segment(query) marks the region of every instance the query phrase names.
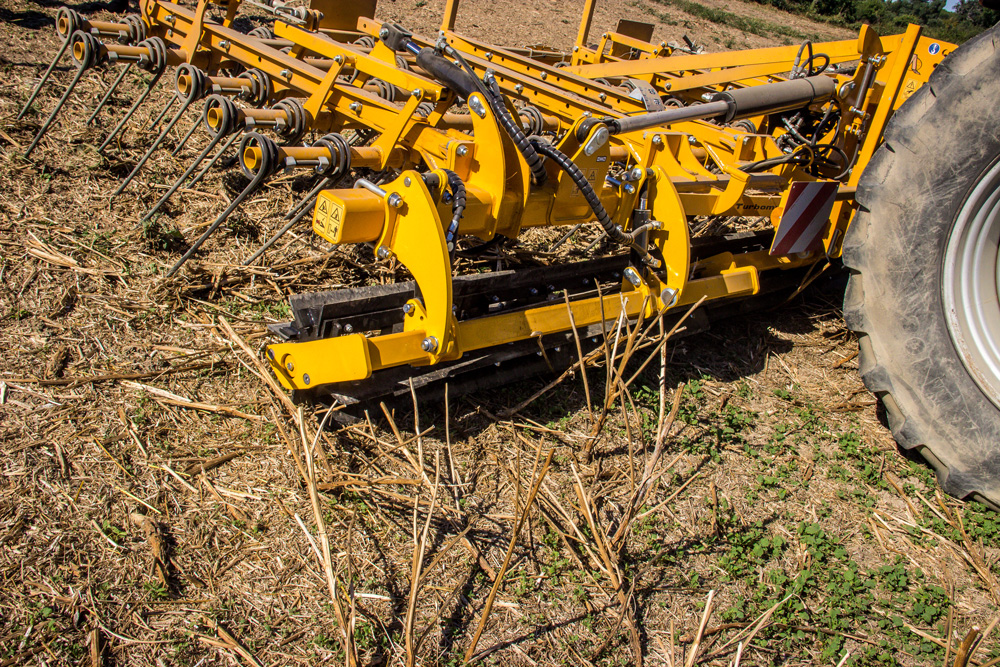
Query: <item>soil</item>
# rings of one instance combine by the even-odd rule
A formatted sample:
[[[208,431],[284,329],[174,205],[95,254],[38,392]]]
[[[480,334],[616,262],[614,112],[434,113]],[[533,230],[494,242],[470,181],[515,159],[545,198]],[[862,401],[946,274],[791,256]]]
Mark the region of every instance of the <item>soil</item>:
[[[160,89],[125,135],[102,156],[95,147],[146,83],[133,72],[92,127],[84,122],[114,74],[89,72],[34,155],[21,155],[73,73],[64,62],[25,120],[17,114],[57,46],[49,3],[0,1],[0,319],[0,342],[7,351],[0,376],[0,665],[281,665],[343,662],[348,651],[362,664],[459,664],[474,644],[476,662],[507,665],[952,664],[960,643],[976,626],[986,635],[969,664],[984,664],[1000,655],[996,631],[1000,522],[982,507],[941,496],[927,467],[900,454],[856,371],[857,343],[842,323],[836,275],[776,309],[755,312],[669,343],[662,358],[649,346],[637,352],[629,371],[652,352],[649,369],[601,415],[609,389],[605,365],[567,378],[532,402],[509,412],[546,387],[550,377],[395,412],[373,411],[365,422],[319,430],[323,408],[292,406],[261,365],[268,324],[288,318],[288,294],[390,280],[397,275],[360,250],[335,251],[304,229],[293,230],[268,256],[267,268],[238,265],[282,224],[281,216],[310,186],[304,175],[281,176],[248,201],[175,279],[164,275],[183,250],[244,186],[234,169],[216,169],[147,224],[136,222],[208,140],[200,130],[176,159],[161,149],[120,197],[111,195],[151,141],[151,116],[167,99]],[[462,4],[457,30],[502,45],[572,45],[579,9],[547,0],[526,6],[473,0]],[[679,41],[684,33],[709,50],[781,44],[788,36],[745,34],[663,4],[600,1],[591,36],[612,28],[620,17],[656,22],[655,40]],[[432,35],[443,10],[443,0],[382,2],[377,15]],[[845,31],[751,4],[709,1],[713,7],[824,37],[851,38]],[[102,2],[86,2],[78,11],[111,18]]]

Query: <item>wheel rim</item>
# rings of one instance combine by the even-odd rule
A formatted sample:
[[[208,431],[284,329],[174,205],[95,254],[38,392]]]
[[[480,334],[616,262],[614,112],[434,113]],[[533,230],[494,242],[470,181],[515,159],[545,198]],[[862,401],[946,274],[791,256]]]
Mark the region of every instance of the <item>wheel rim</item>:
[[[963,364],[985,395],[1000,409],[1000,161],[981,176],[960,210],[948,239],[945,255],[943,278],[943,302],[949,331]]]

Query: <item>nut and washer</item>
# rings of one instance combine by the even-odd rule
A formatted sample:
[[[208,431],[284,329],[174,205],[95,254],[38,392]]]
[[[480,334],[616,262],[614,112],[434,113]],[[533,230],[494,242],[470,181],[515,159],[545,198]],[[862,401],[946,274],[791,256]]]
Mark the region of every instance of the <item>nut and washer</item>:
[[[411,96],[420,99],[423,97],[424,93],[423,89],[417,88],[411,91]]]
[[[349,108],[352,112],[357,113],[361,112],[360,111],[362,106],[359,102],[356,101],[349,104]]]
[[[377,250],[376,254],[378,258],[383,260],[389,258],[392,254],[391,249],[386,246],[380,246]]]
[[[387,199],[388,205],[393,208],[400,208],[403,204],[403,200],[402,196],[394,192],[389,195]]]
[[[415,310],[415,306],[411,303],[406,303],[403,307],[403,312],[407,315],[412,315]]]
[[[432,336],[423,339],[421,345],[421,349],[426,352],[430,353],[435,351],[438,347],[438,343],[436,338]]]
[[[467,146],[463,145],[460,145],[456,150],[456,155],[460,157],[464,157],[468,154],[468,150]]]
[[[283,69],[280,73],[280,76],[286,79],[290,79],[291,77],[291,71],[287,69]]]

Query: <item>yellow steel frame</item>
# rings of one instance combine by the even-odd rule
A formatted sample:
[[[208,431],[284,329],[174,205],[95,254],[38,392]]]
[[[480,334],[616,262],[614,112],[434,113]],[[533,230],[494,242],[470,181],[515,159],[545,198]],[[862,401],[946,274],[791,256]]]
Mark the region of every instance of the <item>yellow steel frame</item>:
[[[457,232],[488,240],[497,235],[515,237],[526,227],[585,224],[595,219],[591,208],[567,175],[550,163],[546,185],[532,185],[527,164],[478,92],[469,96],[468,107],[482,110],[464,117],[448,113],[458,95],[420,68],[399,69],[394,52],[378,40],[384,25],[370,16],[374,1],[353,8],[331,0],[315,0],[303,26],[275,20],[274,34],[292,47],[290,54],[231,28],[240,0],[230,0],[221,21],[210,20],[210,0],[200,0],[194,11],[164,0],[141,0],[141,11],[150,33],[168,42],[170,63],[190,62],[214,76],[231,63],[256,68],[271,76],[276,98],[301,98],[311,129],[322,132],[364,128],[379,134],[371,147],[353,151],[365,166],[403,170],[385,189],[384,202],[373,207],[371,197],[331,191],[320,196],[321,202],[339,202],[337,229],[317,213],[314,228],[327,239],[367,239],[379,255],[393,254],[414,276],[422,298],[411,301],[400,333],[374,336],[354,334],[311,342],[272,344],[268,354],[278,378],[289,389],[309,389],[335,382],[368,378],[374,371],[400,365],[432,365],[473,351],[618,317],[646,317],[705,298],[718,299],[755,295],[768,272],[806,266],[840,253],[840,243],[855,208],[853,192],[894,110],[923,83],[951,45],[935,51],[916,25],[901,35],[880,37],[866,26],[856,39],[815,44],[813,50],[828,56],[831,67],[856,61],[858,67],[834,74],[836,94],[813,105],[813,111],[834,110],[840,120],[815,139],[853,157],[853,167],[839,179],[839,193],[825,231],[822,251],[786,257],[757,252],[718,255],[691,265],[690,222],[701,217],[763,216],[778,228],[791,183],[833,179],[832,169],[809,171],[809,164],[777,163],[757,174],[746,170],[747,164],[784,157],[781,136],[791,131],[762,113],[739,126],[694,119],[602,139],[596,126],[580,141],[576,131],[590,118],[621,119],[646,113],[645,104],[617,84],[639,79],[654,87],[659,97],[690,105],[722,92],[786,81],[800,47],[789,46],[724,53],[673,56],[669,48],[616,33],[604,33],[595,49],[588,46],[596,0],[586,0],[575,48],[558,68],[549,50],[542,59],[516,50],[499,48],[454,32],[459,0],[447,1],[441,25],[443,38],[480,77],[490,70],[510,103],[535,107],[558,138],[555,145],[583,171],[614,223],[628,231],[640,192],[645,192],[652,218],[661,224],[647,239],[663,261],[660,269],[643,271],[639,285],[624,282],[621,293],[466,321],[457,321],[452,313],[452,268],[443,232],[451,210],[423,181],[424,172],[448,169],[464,181],[469,202]],[[393,104],[370,91],[374,78],[394,87],[404,97]],[[606,180],[612,162],[639,176],[625,184]],[[365,34],[376,39],[376,48],[367,50],[345,41]],[[317,148],[283,147],[281,156],[316,155]],[[615,44],[626,46],[639,57],[627,59],[606,53]],[[421,102],[430,102],[434,110],[428,116],[416,113]],[[433,47],[436,40],[413,36],[418,47]],[[245,110],[246,118],[282,112]],[[107,52],[137,48],[105,44]]]

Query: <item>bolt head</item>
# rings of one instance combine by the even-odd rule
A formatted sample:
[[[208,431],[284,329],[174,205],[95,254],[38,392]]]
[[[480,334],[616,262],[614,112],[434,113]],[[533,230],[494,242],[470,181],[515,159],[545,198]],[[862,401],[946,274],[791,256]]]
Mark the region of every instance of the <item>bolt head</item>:
[[[628,194],[633,194],[635,191],[635,187],[629,183],[625,183],[624,185],[623,183],[623,190]]]
[[[548,73],[544,71],[540,73],[540,78],[543,80],[547,79],[548,74],[546,74]]]
[[[640,180],[643,174],[643,169],[636,167],[631,170],[629,174],[629,180],[636,181]]]
[[[293,372],[294,370],[294,365],[292,361],[288,361],[285,365],[287,371],[289,372]]]
[[[387,246],[380,246],[377,250],[376,254],[379,259],[386,259],[391,256],[392,252]]]
[[[406,303],[403,307],[403,312],[408,315],[412,314],[415,309],[412,303]]]
[[[661,136],[659,135],[655,135],[652,140],[652,144],[655,146],[659,147],[663,145],[663,140]]]
[[[693,136],[689,136],[688,138],[688,142],[692,144],[698,143],[695,137]]]
[[[311,379],[309,375],[304,373],[302,378],[305,385],[309,385],[311,381]]]
[[[342,55],[338,55],[334,57],[334,62],[338,63],[336,64],[341,64],[343,61],[343,57]]]
[[[599,98],[602,102],[606,101],[607,97],[606,93],[602,93],[604,92],[600,93]]]
[[[281,70],[280,74],[283,78],[288,79],[290,78],[291,74],[290,70],[286,69],[282,69],[284,70]]]
[[[412,182],[410,177],[405,177],[404,180],[404,186],[408,187],[410,186]]]
[[[343,330],[346,333],[352,333],[354,330],[354,326],[348,323],[344,325]]]
[[[411,91],[411,96],[420,99],[423,97],[424,93],[423,89],[418,88]]]
[[[386,28],[382,28],[379,33],[379,35],[380,39],[384,40],[388,38],[389,34],[389,30]]]
[[[460,145],[456,150],[456,154],[461,157],[462,157],[466,156],[468,152],[468,148],[464,145]]]
[[[403,204],[403,198],[397,193],[392,193],[387,197],[387,202],[391,208],[400,208]]]
[[[422,350],[426,352],[432,352],[437,349],[438,345],[436,338],[432,336],[426,338],[422,340],[421,346]]]
[[[515,91],[520,94],[523,90],[523,88],[524,88],[522,84],[519,83],[515,85]]]

